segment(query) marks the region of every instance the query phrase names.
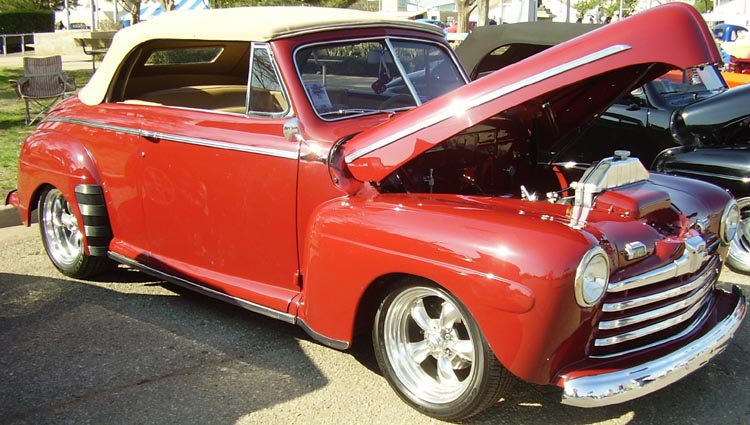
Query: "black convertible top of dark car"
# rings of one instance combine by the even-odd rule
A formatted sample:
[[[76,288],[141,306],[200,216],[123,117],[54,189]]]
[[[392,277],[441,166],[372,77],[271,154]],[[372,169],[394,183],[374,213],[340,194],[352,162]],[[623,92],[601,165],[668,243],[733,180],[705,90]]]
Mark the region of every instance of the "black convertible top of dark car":
[[[473,80],[484,74],[504,67],[524,59],[550,47],[584,34],[601,26],[596,24],[567,23],[543,21],[496,25],[482,26],[475,29],[468,38],[456,47],[455,52]],[[489,54],[497,49],[503,54]]]

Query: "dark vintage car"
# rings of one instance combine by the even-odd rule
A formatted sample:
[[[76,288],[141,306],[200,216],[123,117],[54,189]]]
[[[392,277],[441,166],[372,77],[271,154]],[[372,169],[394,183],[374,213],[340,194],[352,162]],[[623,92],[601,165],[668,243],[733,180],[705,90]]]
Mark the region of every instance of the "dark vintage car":
[[[59,103],[21,147],[18,187],[8,198],[27,224],[36,210],[45,251],[61,273],[78,278],[92,276],[120,263],[257,312],[299,326],[323,344],[346,350],[358,333],[370,334],[381,372],[401,398],[421,412],[445,420],[462,420],[496,404],[516,379],[561,387],[563,403],[588,408],[627,401],[667,386],[703,366],[727,346],[747,313],[745,299],[737,288],[721,289],[716,284],[740,217],[736,202],[726,191],[704,181],[651,173],[626,151],[609,152],[588,170],[541,164],[537,156],[606,109],[619,96],[672,69],[682,69],[720,60],[710,32],[694,8],[675,2],[606,27],[471,83],[438,26],[355,11],[312,8],[241,8],[167,14],[119,31],[101,66],[78,96]],[[670,27],[663,43],[654,44],[655,30]]]
[[[701,179],[728,189],[737,197],[742,216],[739,235],[733,242],[727,262],[735,270],[750,273],[750,85],[728,89],[714,64],[702,64],[682,71],[672,71],[657,79],[620,96],[613,105],[588,125],[570,134],[569,138],[550,145],[538,155],[539,162],[553,166],[585,168],[614,149],[627,149],[651,170]],[[544,22],[478,28],[455,50],[473,80],[565,41],[594,29],[591,25]]]

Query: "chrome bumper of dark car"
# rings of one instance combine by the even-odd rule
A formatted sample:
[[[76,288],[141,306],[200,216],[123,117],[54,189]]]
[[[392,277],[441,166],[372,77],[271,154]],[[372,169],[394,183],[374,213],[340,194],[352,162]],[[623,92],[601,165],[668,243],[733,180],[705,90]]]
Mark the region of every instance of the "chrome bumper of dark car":
[[[564,381],[562,403],[579,407],[597,407],[620,403],[637,398],[665,387],[695,371],[724,350],[745,317],[746,307],[744,296],[740,295],[731,313],[706,334],[676,351],[657,359],[626,369],[614,372],[585,376]],[[739,290],[735,288],[735,292],[739,294]]]

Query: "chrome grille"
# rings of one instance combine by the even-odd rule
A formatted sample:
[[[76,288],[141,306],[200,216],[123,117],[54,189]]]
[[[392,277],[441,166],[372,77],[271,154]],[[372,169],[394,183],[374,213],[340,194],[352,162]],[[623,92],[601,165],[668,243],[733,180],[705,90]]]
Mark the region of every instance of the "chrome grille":
[[[718,255],[711,255],[706,249],[706,245],[701,237],[697,236],[687,239],[682,256],[667,265],[635,277],[616,282],[611,282],[607,291],[591,349],[591,356],[602,358],[617,356],[657,346],[681,337],[693,330],[703,321],[712,301],[712,290],[718,277],[721,264]]]

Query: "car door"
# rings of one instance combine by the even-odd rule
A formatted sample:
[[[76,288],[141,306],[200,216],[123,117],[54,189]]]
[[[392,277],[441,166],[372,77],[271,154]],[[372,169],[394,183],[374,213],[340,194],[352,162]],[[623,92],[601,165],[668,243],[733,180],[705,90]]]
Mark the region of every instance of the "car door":
[[[141,190],[149,242],[149,255],[142,262],[234,297],[241,298],[285,312],[289,301],[297,292],[296,185],[298,158],[298,145],[283,138],[282,124],[288,108],[282,91],[259,87],[270,83],[280,87],[278,75],[268,48],[260,47],[251,50],[252,69],[250,111],[246,113],[227,113],[182,108],[158,107],[144,120],[143,163]],[[276,99],[260,98],[263,90],[275,92]]]

